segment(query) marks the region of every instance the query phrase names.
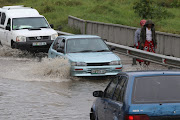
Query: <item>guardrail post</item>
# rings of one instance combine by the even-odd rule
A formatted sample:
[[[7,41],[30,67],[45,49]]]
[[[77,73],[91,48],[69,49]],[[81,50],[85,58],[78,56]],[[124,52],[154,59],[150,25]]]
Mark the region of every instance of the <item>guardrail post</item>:
[[[132,65],[137,65],[136,60],[136,58],[133,58],[133,62]]]

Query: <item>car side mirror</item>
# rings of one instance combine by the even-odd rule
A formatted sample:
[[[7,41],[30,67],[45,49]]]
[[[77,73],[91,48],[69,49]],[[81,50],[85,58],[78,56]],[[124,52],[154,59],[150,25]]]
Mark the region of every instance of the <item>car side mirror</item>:
[[[114,51],[115,49],[115,47],[111,47],[111,51]]]
[[[93,94],[94,97],[103,97],[104,92],[102,91],[94,91]]]
[[[11,29],[9,25],[7,25],[5,29],[11,31]]]
[[[62,48],[58,48],[57,51],[58,52],[64,53],[64,50]]]
[[[107,39],[102,39],[106,42],[107,42]]]
[[[52,24],[49,25],[51,26],[49,27],[54,28],[54,25]]]

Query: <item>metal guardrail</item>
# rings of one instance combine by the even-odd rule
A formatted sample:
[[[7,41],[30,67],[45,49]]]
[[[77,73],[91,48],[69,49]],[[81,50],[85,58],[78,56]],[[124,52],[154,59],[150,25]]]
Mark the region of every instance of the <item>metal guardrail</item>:
[[[107,43],[107,45],[117,48],[114,50],[117,51],[119,53],[133,57],[134,57],[145,60],[153,62],[159,64],[167,66],[175,67],[176,68],[180,68],[180,58],[168,56],[155,53],[143,51],[144,50],[137,49],[130,47],[126,46],[113,43],[109,42],[105,42]]]
[[[106,44],[112,47],[115,47],[115,51],[122,54],[129,56],[134,57],[145,60],[153,62],[159,64],[167,66],[175,67],[176,68],[180,68],[180,58],[168,56],[155,53],[148,52],[141,50],[126,46],[113,43],[109,42],[105,42],[108,43]],[[56,32],[60,35],[75,35],[73,34],[60,31],[58,31]]]
[[[60,31],[55,31],[59,34],[57,35],[75,35],[70,33]]]

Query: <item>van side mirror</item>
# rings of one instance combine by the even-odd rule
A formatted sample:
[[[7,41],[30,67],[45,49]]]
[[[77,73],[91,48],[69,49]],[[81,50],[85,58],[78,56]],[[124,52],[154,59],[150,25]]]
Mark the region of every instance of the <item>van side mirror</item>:
[[[9,25],[7,25],[5,29],[11,31],[11,29]]]
[[[49,25],[51,26],[49,27],[54,28],[54,25],[52,24]]]
[[[93,94],[94,97],[103,97],[104,92],[102,91],[94,91]]]
[[[64,50],[62,48],[58,48],[57,51],[58,52],[64,53]]]

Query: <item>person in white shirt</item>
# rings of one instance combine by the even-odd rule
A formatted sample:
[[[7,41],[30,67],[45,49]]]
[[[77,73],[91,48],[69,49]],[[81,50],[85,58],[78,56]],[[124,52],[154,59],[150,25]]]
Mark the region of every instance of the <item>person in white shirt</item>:
[[[155,26],[153,22],[151,20],[147,20],[144,26],[141,30],[140,41],[140,49],[145,50],[143,51],[154,52],[155,54],[155,48],[157,48],[157,42],[155,30],[154,26]],[[150,62],[144,61],[145,64],[148,65],[150,64]]]

